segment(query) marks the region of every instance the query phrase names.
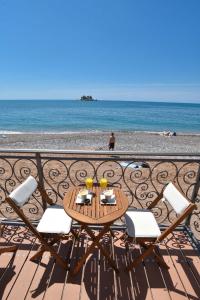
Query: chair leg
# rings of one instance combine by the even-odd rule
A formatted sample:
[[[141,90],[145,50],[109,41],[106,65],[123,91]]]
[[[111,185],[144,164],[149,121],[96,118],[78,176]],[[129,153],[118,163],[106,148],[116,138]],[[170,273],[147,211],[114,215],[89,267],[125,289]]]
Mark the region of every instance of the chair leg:
[[[162,266],[167,269],[169,269],[169,267],[165,262],[160,256],[160,255],[156,253],[156,248],[155,250],[156,245],[153,244],[147,245],[143,242],[141,242],[140,245],[141,245],[147,250],[144,252],[139,256],[135,259],[134,260],[131,264],[128,265],[127,270],[129,270],[129,271],[133,268],[134,268],[148,256],[149,256],[152,251],[155,256],[157,262]]]
[[[54,255],[54,257],[59,265],[66,270],[68,269],[67,263],[58,255],[56,251],[52,250],[50,252],[53,257]]]
[[[163,258],[157,253],[156,254],[157,250],[156,247],[153,251],[155,256],[155,258],[158,263],[159,264],[163,267],[167,269],[171,268],[165,263],[165,262]]]
[[[37,259],[41,256],[42,256],[45,251],[50,251],[44,246],[46,245],[41,245],[38,250],[30,259],[32,261],[36,260]],[[55,238],[51,241],[46,243],[48,243],[48,245],[53,246],[56,242],[60,240],[60,239],[61,238],[57,237]]]
[[[46,249],[43,245],[42,246],[41,245],[39,249],[30,259],[30,261],[32,261],[36,260],[40,257],[42,256]]]
[[[40,256],[46,251],[50,252],[50,253],[56,260],[59,265],[66,270],[68,269],[68,267],[66,263],[57,253],[53,248],[51,248],[50,244],[47,243],[46,245],[42,245],[41,250],[39,250],[39,252],[34,255],[30,260],[32,261]]]
[[[115,235],[112,229],[109,230],[112,237],[115,238]]]
[[[156,245],[153,245],[151,244],[144,253],[143,253],[137,257],[132,261],[133,262],[129,264],[126,269],[129,271],[133,269],[131,268],[134,268],[140,263],[148,256],[150,255],[153,250],[155,246]]]
[[[76,231],[72,228],[71,227],[71,231],[75,238],[78,239],[78,235]],[[80,231],[81,233],[82,230],[82,225]]]
[[[156,245],[155,248],[153,250],[154,255],[157,262],[162,266],[167,269],[169,269],[169,266],[165,263],[164,259],[160,256],[157,250]],[[147,245],[143,242],[139,243],[146,249],[148,249],[148,245]]]
[[[13,246],[1,246],[0,249],[0,254],[2,254],[8,252],[15,252],[17,250],[17,246],[15,245],[11,245]]]
[[[133,238],[128,236],[125,232],[121,238],[124,242],[126,251],[127,253],[129,251],[129,247],[130,243],[133,243]]]
[[[59,235],[58,237],[54,237],[51,241],[48,242],[48,238],[46,236],[45,240],[40,240],[41,244],[42,243],[38,250],[30,259],[32,261],[38,260],[43,254],[46,251],[50,252],[50,253],[63,268],[66,269],[68,268],[65,261],[61,258],[53,248],[51,248],[55,243],[62,239]],[[78,238],[78,235],[72,228],[71,231],[75,238]]]

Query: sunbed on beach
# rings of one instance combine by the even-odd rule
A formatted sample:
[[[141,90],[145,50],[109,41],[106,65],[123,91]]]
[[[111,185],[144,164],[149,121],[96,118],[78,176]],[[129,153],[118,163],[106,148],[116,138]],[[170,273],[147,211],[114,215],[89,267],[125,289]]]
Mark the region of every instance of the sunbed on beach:
[[[122,162],[119,164],[123,167],[127,167],[127,166],[134,169],[141,168],[141,166],[139,166],[135,163],[126,162]]]
[[[123,161],[125,162],[122,162],[119,164],[123,167],[128,167],[134,169],[144,168],[148,168],[149,167],[147,163],[143,162],[129,162]]]

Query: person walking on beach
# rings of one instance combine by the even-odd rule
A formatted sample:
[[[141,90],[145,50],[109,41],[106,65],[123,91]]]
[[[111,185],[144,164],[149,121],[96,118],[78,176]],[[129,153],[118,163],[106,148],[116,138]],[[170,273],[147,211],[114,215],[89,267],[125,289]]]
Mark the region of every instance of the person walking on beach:
[[[112,131],[109,141],[109,150],[114,150],[115,144],[115,137],[113,132]]]

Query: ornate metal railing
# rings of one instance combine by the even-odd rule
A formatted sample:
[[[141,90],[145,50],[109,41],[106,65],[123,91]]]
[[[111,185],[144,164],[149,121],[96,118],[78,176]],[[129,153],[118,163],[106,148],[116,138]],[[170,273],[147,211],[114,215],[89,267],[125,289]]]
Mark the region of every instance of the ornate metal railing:
[[[187,222],[195,237],[200,241],[200,192],[199,188],[200,182],[200,154],[195,155],[171,154],[155,155],[139,154],[128,152],[120,152],[116,153],[106,152],[60,151],[19,151],[6,151],[0,150],[0,216],[9,219],[15,219],[16,215],[4,200],[7,195],[21,182],[31,174],[42,184],[55,203],[62,203],[64,195],[70,186],[76,186],[84,183],[86,177],[91,176],[97,183],[101,177],[106,177],[110,185],[117,186],[123,189],[129,200],[129,205],[133,207],[144,208],[160,193],[166,184],[171,181],[176,181],[179,187],[182,191],[189,199],[197,204],[197,208]],[[25,207],[25,213],[33,220],[38,220],[43,212],[45,205],[42,201],[40,193],[36,191],[33,197]],[[165,225],[172,222],[174,214],[170,207],[164,202],[161,201],[154,211],[156,218],[161,225]]]

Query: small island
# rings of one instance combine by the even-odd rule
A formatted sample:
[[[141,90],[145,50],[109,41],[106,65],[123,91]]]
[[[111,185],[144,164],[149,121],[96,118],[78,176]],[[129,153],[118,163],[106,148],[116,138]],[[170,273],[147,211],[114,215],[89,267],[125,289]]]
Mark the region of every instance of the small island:
[[[91,96],[87,96],[83,95],[80,100],[83,101],[96,101],[96,99],[95,99]]]

